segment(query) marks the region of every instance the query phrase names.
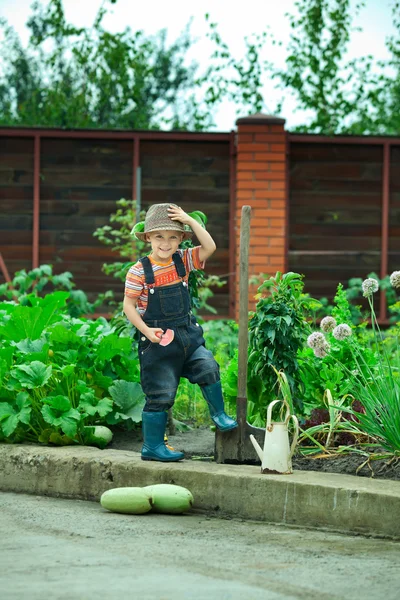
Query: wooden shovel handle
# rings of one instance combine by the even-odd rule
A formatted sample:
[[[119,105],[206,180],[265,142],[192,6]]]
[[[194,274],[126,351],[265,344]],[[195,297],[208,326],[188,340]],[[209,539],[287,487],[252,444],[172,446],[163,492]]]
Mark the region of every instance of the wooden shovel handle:
[[[239,274],[239,324],[238,347],[238,398],[245,398],[247,395],[247,381],[248,359],[248,297],[249,279],[248,275],[249,269],[249,253],[250,231],[251,207],[247,205],[242,207],[241,220],[240,241]]]

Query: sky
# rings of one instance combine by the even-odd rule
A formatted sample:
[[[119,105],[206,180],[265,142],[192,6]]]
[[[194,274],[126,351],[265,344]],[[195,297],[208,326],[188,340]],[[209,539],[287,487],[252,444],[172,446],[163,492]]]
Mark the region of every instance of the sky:
[[[187,57],[206,67],[211,49],[210,43],[206,37],[208,28],[204,16],[208,12],[212,21],[218,23],[219,32],[235,57],[239,58],[244,55],[244,36],[260,33],[269,25],[275,36],[284,43],[281,47],[274,46],[266,58],[278,66],[283,66],[286,53],[285,50],[290,34],[289,22],[284,13],[295,11],[295,0],[246,0],[246,2],[227,2],[227,0],[152,0],[147,2],[131,0],[118,0],[116,4],[109,7],[109,13],[103,21],[104,26],[111,31],[121,31],[127,26],[134,30],[140,29],[150,35],[164,28],[168,29],[168,38],[170,42],[177,38],[192,18],[191,33],[198,40]],[[353,32],[348,54],[349,58],[371,54],[377,59],[388,58],[384,40],[393,32],[391,9],[393,0],[365,0],[366,6],[361,12],[355,24],[361,27],[363,32]],[[4,18],[18,33],[25,44],[30,34],[25,26],[31,11],[32,0],[0,0],[0,18]],[[67,20],[78,26],[90,26],[103,0],[64,0],[64,7]],[[236,108],[231,102],[225,101],[220,107],[215,117],[216,129],[220,131],[228,131],[234,128],[237,117]],[[295,100],[289,97],[284,102],[281,116],[286,119],[287,129],[304,121],[308,115],[297,110]],[[266,80],[263,92],[266,104],[264,112],[269,113],[273,112],[280,98],[280,93],[274,89],[274,83]]]

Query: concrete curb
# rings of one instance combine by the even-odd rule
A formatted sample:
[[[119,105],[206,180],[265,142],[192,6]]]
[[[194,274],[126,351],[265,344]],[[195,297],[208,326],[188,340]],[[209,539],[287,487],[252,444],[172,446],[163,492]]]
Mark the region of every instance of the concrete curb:
[[[69,447],[59,448],[24,445],[0,445],[0,490],[98,501],[104,491],[113,487],[134,486],[140,487],[156,483],[170,483],[184,486],[191,490],[195,499],[195,508],[225,516],[307,527],[318,527],[348,533],[357,533],[400,539],[400,482],[376,480],[336,474],[296,471],[291,475],[261,475],[259,467],[239,465],[220,465],[212,463],[189,461],[173,463],[143,462],[138,453],[85,447]]]

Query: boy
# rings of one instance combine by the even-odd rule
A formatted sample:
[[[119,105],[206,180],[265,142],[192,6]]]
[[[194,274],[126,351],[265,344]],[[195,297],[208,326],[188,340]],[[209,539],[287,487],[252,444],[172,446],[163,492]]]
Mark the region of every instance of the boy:
[[[125,287],[124,312],[129,320],[141,333],[138,347],[142,388],[146,396],[146,403],[142,412],[143,444],[141,455],[142,460],[177,461],[184,458],[184,454],[173,450],[165,444],[164,437],[167,419],[167,410],[173,406],[180,378],[185,376],[190,382],[198,384],[209,407],[211,418],[220,430],[226,431],[237,427],[237,423],[225,413],[218,365],[210,351],[206,349],[202,330],[192,313],[187,283],[189,272],[194,269],[203,269],[206,260],[214,253],[216,246],[210,234],[198,223],[179,207],[173,204],[157,204],[151,206],[146,215],[144,232],[135,234],[137,238],[150,243],[152,251],[132,266],[127,275]],[[191,237],[193,233],[185,230],[184,225],[190,225],[201,246],[184,250],[177,249],[181,242]],[[174,330],[174,339],[169,345],[160,346],[161,336],[168,329]]]

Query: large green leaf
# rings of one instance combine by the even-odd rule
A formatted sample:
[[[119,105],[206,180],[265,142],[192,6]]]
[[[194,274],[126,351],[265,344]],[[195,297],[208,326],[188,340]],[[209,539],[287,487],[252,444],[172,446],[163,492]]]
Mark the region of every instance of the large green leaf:
[[[82,418],[78,410],[72,408],[70,400],[65,396],[54,396],[52,397],[47,397],[43,399],[44,405],[41,410],[44,420],[55,427],[60,427],[65,434],[71,438],[75,437],[77,430],[77,423]]]
[[[136,382],[129,382],[122,380],[118,380],[109,388],[109,392],[114,402],[119,407],[115,410],[115,414],[122,419],[131,419],[135,422],[141,422],[141,415],[145,402],[145,397],[141,385]]]
[[[18,415],[19,421],[25,424],[29,424],[32,408],[31,400],[28,393],[24,392],[20,392],[16,398],[16,403],[19,409],[19,413]]]
[[[25,424],[29,424],[31,412],[31,405],[29,395],[25,393],[19,393],[16,399],[17,408],[11,404],[6,402],[0,402],[0,420],[1,428],[5,436],[8,437],[12,435],[16,429],[20,421]]]
[[[22,354],[40,353],[43,349],[43,347],[48,344],[45,339],[38,339],[33,341],[29,339],[25,339],[15,344],[15,345]]]
[[[63,325],[59,324],[54,326],[51,332],[50,339],[53,344],[64,344],[68,346],[80,346],[83,342],[82,338],[77,335],[72,331],[68,329]]]
[[[34,361],[30,364],[26,365],[17,365],[11,372],[12,378],[16,380],[24,387],[31,389],[44,386],[52,375],[52,369],[51,365],[47,366],[43,363],[39,361]]]
[[[8,346],[10,347],[4,347],[0,349],[0,359],[2,359],[6,362],[8,369],[10,369],[13,362],[13,357],[15,350],[12,346]]]
[[[0,328],[0,336],[18,342],[27,338],[31,340],[36,340],[40,338],[45,328],[54,321],[54,315],[65,303],[68,296],[68,292],[56,292],[48,295],[43,299],[39,299],[40,305],[32,307],[28,306],[16,306],[12,312],[10,320]]]
[[[110,334],[102,339],[98,347],[96,352],[96,356],[99,361],[111,360],[114,356],[130,352],[132,344],[132,340],[129,338],[120,338],[114,334]]]
[[[80,394],[80,398],[78,408],[80,411],[88,415],[93,416],[97,414],[102,417],[106,416],[112,410],[113,404],[112,400],[108,398],[104,398],[100,399],[96,397],[94,389],[87,386],[83,381],[79,380],[76,389]]]
[[[1,358],[0,359],[0,386],[2,382],[4,378],[4,377],[8,371],[8,366],[5,360]]]

